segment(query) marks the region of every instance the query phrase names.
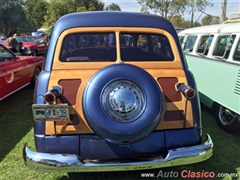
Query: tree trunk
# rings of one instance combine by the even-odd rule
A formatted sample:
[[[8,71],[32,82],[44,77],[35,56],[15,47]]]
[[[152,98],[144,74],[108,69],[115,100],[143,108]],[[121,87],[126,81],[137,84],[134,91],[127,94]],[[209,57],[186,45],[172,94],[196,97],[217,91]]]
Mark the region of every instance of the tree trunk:
[[[220,15],[220,23],[223,23],[225,21],[226,15],[227,1],[228,0],[222,0],[221,8]]]

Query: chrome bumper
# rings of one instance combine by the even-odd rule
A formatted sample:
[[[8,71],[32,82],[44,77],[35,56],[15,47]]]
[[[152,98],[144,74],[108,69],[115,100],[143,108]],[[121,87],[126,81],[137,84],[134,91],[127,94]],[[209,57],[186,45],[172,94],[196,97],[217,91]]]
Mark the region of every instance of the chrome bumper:
[[[96,161],[86,162],[82,162],[78,156],[73,154],[56,154],[40,153],[31,151],[25,143],[23,151],[23,156],[25,165],[31,169],[45,171],[51,171],[74,172],[86,172],[109,171],[120,171],[133,170],[150,169],[159,168],[189,164],[200,162],[206,160],[212,156],[213,152],[213,143],[211,138],[207,133],[207,141],[204,143],[199,145],[169,150],[167,155],[165,158],[161,157],[154,157],[147,160],[126,162],[114,161],[106,161],[100,162]]]

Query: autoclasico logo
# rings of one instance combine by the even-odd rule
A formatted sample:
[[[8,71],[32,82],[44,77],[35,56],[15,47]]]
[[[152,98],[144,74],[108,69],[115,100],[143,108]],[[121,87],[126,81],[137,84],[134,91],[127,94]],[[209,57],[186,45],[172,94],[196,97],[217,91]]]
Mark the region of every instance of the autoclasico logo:
[[[192,178],[190,179],[197,178],[214,178],[216,175],[216,173],[212,171],[211,172],[205,171],[204,170],[195,172],[196,171],[187,170],[183,170],[180,174],[181,178]],[[164,172],[161,170],[160,170],[157,175],[157,179],[158,177],[165,178],[175,178],[179,177],[179,172],[176,171]]]
[[[211,171],[212,172],[204,171],[205,170],[195,172],[190,170],[183,170],[181,173],[181,177],[184,178],[214,178],[216,176],[215,172]]]

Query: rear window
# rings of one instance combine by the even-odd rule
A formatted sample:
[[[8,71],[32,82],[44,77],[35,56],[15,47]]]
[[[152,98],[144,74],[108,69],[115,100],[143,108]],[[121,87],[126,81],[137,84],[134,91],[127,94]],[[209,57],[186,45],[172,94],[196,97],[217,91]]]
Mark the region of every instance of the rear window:
[[[92,62],[96,61],[101,62],[112,61],[116,61],[117,57],[116,42],[116,34],[113,32],[109,32],[107,33],[90,33],[72,34],[65,37],[62,45],[60,57],[60,61],[65,62],[81,62],[88,61]],[[166,36],[157,34],[139,33],[127,33],[122,32],[119,36],[120,42],[120,56],[122,61],[173,61],[174,58],[171,46]]]

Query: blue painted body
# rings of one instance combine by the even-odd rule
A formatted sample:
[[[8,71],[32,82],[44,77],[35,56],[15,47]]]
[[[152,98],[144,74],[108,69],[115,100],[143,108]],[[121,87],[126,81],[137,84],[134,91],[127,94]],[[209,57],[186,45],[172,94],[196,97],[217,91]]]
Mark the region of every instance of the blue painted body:
[[[167,150],[180,147],[184,147],[194,145],[197,143],[200,143],[201,139],[198,135],[202,132],[200,128],[194,128],[190,129],[174,130],[159,131],[155,131],[145,138],[137,142],[127,145],[121,145],[113,143],[107,141],[95,134],[91,135],[82,135],[56,136],[34,137],[38,142],[42,142],[42,151],[37,152],[53,153],[72,154],[76,154],[80,156],[84,159],[86,158],[90,159],[105,158],[132,157],[143,156],[158,156],[167,152]]]

